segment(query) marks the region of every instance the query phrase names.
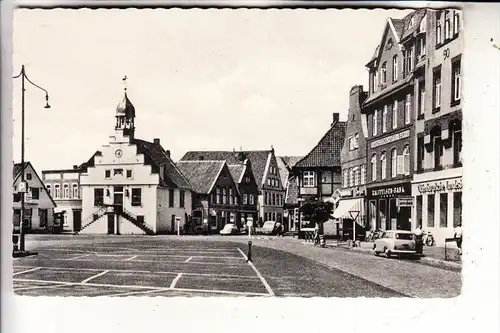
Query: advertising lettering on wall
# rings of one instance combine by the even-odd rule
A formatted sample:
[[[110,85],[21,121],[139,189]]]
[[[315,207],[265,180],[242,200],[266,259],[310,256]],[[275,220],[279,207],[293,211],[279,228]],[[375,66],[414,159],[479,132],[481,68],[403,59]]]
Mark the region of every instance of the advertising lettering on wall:
[[[462,191],[463,186],[461,179],[457,179],[451,180],[432,182],[423,184],[417,186],[418,192],[421,194],[444,192],[452,191]]]
[[[373,148],[391,143],[402,139],[409,138],[410,136],[410,131],[409,129],[404,131],[388,136],[381,139],[375,140],[370,143],[370,147]]]
[[[371,197],[386,197],[395,196],[408,195],[408,197],[411,193],[411,184],[409,183],[403,183],[405,184],[400,184],[382,187],[370,189],[367,194]]]

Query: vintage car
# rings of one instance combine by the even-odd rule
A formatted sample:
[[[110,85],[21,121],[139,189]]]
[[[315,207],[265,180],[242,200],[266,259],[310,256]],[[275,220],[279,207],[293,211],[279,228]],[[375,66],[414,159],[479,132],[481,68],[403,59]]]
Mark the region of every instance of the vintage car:
[[[374,241],[373,250],[375,255],[377,256],[381,253],[384,253],[387,258],[391,257],[393,255],[399,255],[397,256],[405,255],[412,256],[416,255],[416,250],[414,236],[412,232],[404,230],[388,230],[384,231],[380,237]]]
[[[272,235],[276,234],[277,230],[277,222],[273,221],[266,221],[263,225],[261,229],[261,233],[265,235]]]
[[[239,231],[237,227],[233,224],[229,223],[230,224],[226,224],[220,232],[221,235],[228,235],[239,234]]]

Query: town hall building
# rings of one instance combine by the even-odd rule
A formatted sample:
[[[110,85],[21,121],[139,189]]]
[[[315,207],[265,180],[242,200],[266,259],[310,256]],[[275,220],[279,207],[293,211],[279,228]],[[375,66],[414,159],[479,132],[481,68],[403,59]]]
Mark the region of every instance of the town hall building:
[[[170,152],[162,147],[159,139],[149,142],[135,138],[135,108],[129,99],[125,90],[125,96],[116,109],[116,126],[108,144],[104,145],[95,156],[85,172],[80,175],[80,181],[82,204],[82,212],[81,233],[114,234],[149,234],[172,233],[183,228],[185,223],[190,219],[192,195],[191,185],[170,158]]]

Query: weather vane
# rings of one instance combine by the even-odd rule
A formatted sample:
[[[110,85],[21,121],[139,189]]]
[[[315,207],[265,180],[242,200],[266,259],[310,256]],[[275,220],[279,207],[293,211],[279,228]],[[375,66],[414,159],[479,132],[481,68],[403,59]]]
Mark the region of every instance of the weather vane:
[[[126,74],[122,79],[122,81],[124,85],[124,90],[127,91],[127,80],[128,78]]]

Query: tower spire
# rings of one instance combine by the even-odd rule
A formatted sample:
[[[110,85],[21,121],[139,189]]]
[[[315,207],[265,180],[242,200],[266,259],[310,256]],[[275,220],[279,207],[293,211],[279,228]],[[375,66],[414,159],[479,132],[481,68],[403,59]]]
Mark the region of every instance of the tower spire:
[[[127,88],[127,80],[128,78],[126,74],[122,79],[122,81],[124,85],[124,90],[126,94]]]

